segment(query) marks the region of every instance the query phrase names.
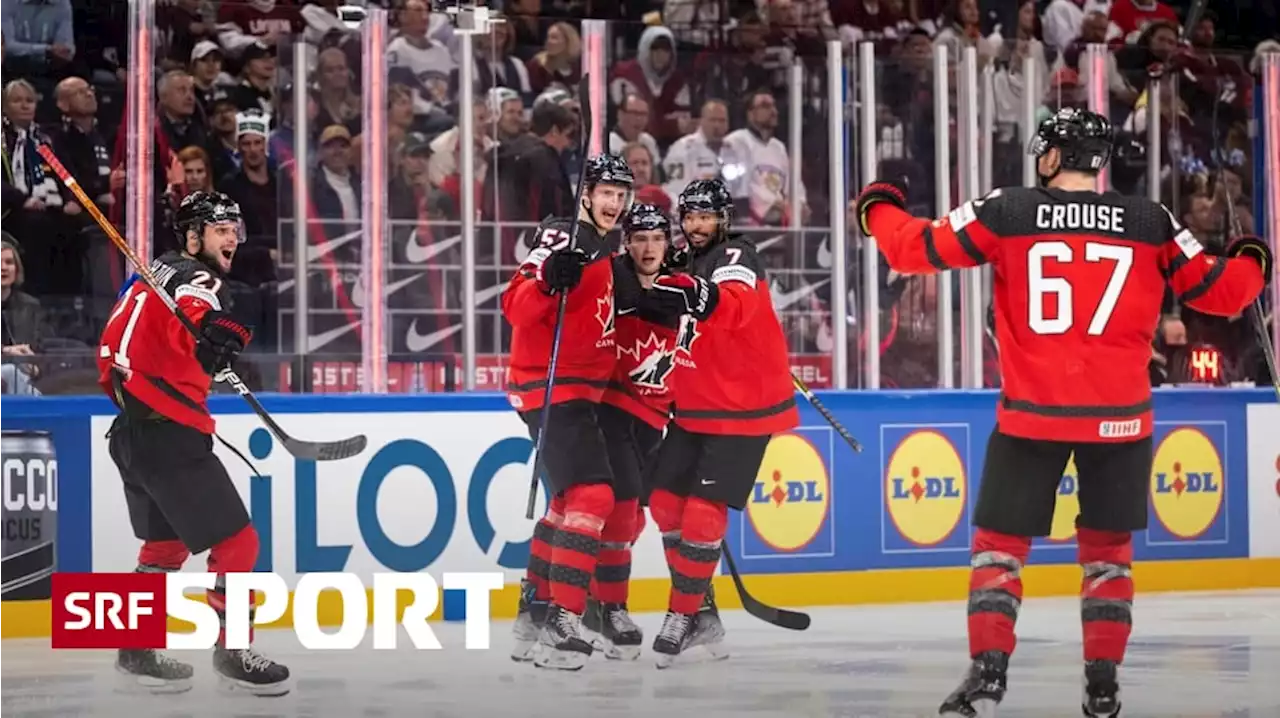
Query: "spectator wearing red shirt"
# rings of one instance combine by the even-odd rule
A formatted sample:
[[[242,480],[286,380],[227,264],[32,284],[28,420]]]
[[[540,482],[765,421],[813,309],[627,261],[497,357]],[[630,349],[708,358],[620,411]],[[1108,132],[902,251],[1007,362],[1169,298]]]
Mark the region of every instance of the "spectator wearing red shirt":
[[[1176,28],[1179,24],[1179,19],[1172,8],[1158,0],[1115,0],[1111,7],[1109,15],[1110,22],[1118,28],[1122,37],[1128,39],[1143,31],[1148,24],[1155,21],[1171,22]]]

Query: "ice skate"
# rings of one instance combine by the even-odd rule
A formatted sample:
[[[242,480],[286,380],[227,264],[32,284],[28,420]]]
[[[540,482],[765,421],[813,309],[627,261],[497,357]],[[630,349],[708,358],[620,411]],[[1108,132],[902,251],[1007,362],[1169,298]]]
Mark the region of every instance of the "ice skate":
[[[558,605],[552,604],[548,608],[545,624],[540,635],[534,660],[534,665],[541,668],[571,671],[581,670],[593,651],[592,645],[582,636],[582,617]]]
[[[687,644],[686,649],[702,646],[713,660],[722,660],[728,658],[729,654],[724,642],[726,633],[715,602],[714,587],[709,587],[701,607],[696,615],[695,623]]]
[[[266,697],[283,696],[290,691],[289,680],[290,674],[288,668],[264,656],[252,649],[228,649],[216,646],[213,653],[213,666],[219,677],[219,689],[225,692],[244,693]]]
[[[666,615],[662,626],[654,641],[652,648],[657,655],[656,664],[658,669],[664,669],[672,665],[676,659],[687,648],[696,619],[696,614],[683,614],[669,611]]]
[[[583,617],[583,634],[592,644],[594,648],[603,652],[606,658],[614,660],[636,660],[640,655],[643,636],[641,629],[634,623],[625,604],[610,603],[602,604],[593,599],[588,601],[587,610]]]
[[[514,645],[511,655],[512,660],[519,662],[532,661],[540,634],[547,615],[548,602],[544,600],[537,600],[534,585],[526,579],[521,580],[521,591],[518,608],[518,614],[513,626]]]
[[[1121,707],[1119,686],[1117,679],[1117,665],[1114,661],[1096,660],[1085,664],[1085,686],[1082,701],[1082,713],[1087,718],[1115,718],[1119,716]]]
[[[192,686],[193,667],[189,664],[178,661],[153,649],[121,649],[118,654],[115,666],[124,679],[128,689],[144,691],[159,694],[182,693],[190,690]]]
[[[1001,701],[1007,688],[1007,680],[1008,654],[996,651],[987,651],[974,658],[966,676],[960,685],[943,703],[939,709],[939,715],[945,718],[995,718],[996,708]]]

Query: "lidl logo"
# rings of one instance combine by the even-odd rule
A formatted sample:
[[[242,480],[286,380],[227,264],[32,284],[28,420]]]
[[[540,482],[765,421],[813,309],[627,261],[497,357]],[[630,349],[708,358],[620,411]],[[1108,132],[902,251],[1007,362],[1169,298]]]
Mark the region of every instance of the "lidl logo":
[[[967,533],[954,530],[968,517],[968,492],[966,462],[957,448],[957,438],[967,453],[967,426],[960,430],[953,428],[920,428],[904,431],[896,427],[884,427],[881,437],[887,439],[895,434],[902,436],[894,443],[885,442],[885,446],[892,446],[884,473],[884,496],[892,530],[884,530],[884,551],[949,548],[968,549]]]
[[[1078,494],[1078,472],[1072,455],[1061,478],[1056,495],[1056,500],[1050,533],[1047,539],[1052,542],[1065,542],[1074,538],[1076,534],[1076,522],[1080,509]]]
[[[772,556],[829,555],[834,551],[834,535],[831,524],[831,481],[824,455],[830,456],[830,429],[800,430],[775,436],[769,443],[746,508],[747,517],[763,550],[755,554]],[[750,547],[746,545],[744,553],[751,555]]]
[[[1149,542],[1154,537],[1158,543],[1164,533],[1170,541],[1209,540],[1225,538],[1213,534],[1225,532],[1225,525],[1217,532],[1224,498],[1225,476],[1219,448],[1222,441],[1222,427],[1214,425],[1188,426],[1183,425],[1172,429],[1160,440],[1155,451],[1150,486],[1151,505],[1156,519],[1149,528]]]

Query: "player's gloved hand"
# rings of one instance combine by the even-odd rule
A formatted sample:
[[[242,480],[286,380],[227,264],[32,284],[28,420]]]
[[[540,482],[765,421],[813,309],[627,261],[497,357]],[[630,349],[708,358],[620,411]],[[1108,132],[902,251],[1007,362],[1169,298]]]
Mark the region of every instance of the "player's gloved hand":
[[[1274,259],[1271,250],[1261,237],[1245,235],[1237,238],[1230,243],[1227,248],[1227,256],[1232,257],[1239,257],[1244,256],[1254,260],[1260,265],[1263,275],[1264,283],[1269,283],[1273,275]]]
[[[856,200],[856,212],[863,233],[867,236],[871,235],[867,220],[868,211],[874,205],[881,202],[888,203],[905,210],[907,199],[907,187],[905,182],[900,180],[878,180],[865,186]]]
[[[199,328],[200,335],[196,343],[195,354],[197,360],[208,374],[214,375],[230,366],[252,338],[252,332],[225,312],[219,311],[209,311],[204,315]]]
[[[667,312],[674,314],[688,314],[700,321],[707,319],[713,312],[719,300],[719,289],[716,284],[700,277],[682,273],[660,276],[655,279],[652,289],[648,290],[650,300]]]
[[[574,288],[581,280],[586,262],[586,255],[577,251],[566,249],[559,249],[551,252],[535,271],[535,278],[542,291],[548,294],[553,294],[559,291],[568,291]]]

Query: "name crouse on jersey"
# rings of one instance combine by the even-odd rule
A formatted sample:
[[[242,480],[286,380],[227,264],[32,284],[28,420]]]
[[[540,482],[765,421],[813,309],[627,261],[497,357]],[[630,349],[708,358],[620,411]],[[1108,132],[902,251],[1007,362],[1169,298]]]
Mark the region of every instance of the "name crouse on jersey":
[[[208,434],[214,433],[215,423],[208,411],[207,400],[213,380],[195,357],[196,339],[147,284],[135,275],[113,308],[102,334],[97,360],[99,383],[106,394],[116,400],[111,374],[119,372],[126,392],[166,418]],[[198,327],[207,311],[229,311],[230,301],[225,284],[217,272],[193,257],[172,250],[153,261],[150,268],[157,281],[175,300],[179,310]]]
[[[673,393],[678,317],[667,317],[638,301],[631,307],[625,297],[640,296],[641,287],[631,258],[624,254],[613,259],[617,303],[616,334],[617,362],[613,377],[602,399],[603,403],[618,407],[654,428],[663,429],[668,424]]]
[[[699,322],[687,315],[682,318],[676,340],[676,378],[673,413],[675,422],[689,432],[722,435],[767,436],[794,428],[799,422],[785,336],[775,312],[764,266],[751,242],[741,237],[731,237],[695,254],[693,273],[717,284],[720,301],[707,320]]]
[[[581,398],[599,403],[612,375],[617,360],[615,343],[616,323],[612,250],[589,222],[583,222],[578,232],[576,245],[588,258],[580,283],[568,292],[556,378],[551,405]],[[552,347],[559,296],[546,294],[536,281],[536,271],[552,252],[569,246],[574,219],[552,217],[538,227],[536,245],[516,272],[502,296],[502,311],[512,327],[511,347],[506,382],[509,402],[519,411],[528,411],[543,406],[547,372]]]
[[[1166,285],[1170,285],[1181,302],[1209,315],[1231,316],[1242,312],[1263,289],[1262,273],[1255,261],[1208,256],[1193,235],[1162,205],[1144,198],[1022,187],[996,190],[981,199],[967,202],[936,221],[914,218],[899,208],[881,202],[868,210],[868,226],[892,269],[917,274],[993,264],[996,331],[1003,384],[996,417],[1002,433],[1031,439],[1102,442],[1132,441],[1150,435],[1153,405],[1147,369]]]

